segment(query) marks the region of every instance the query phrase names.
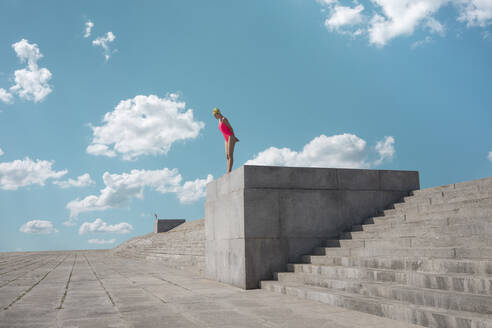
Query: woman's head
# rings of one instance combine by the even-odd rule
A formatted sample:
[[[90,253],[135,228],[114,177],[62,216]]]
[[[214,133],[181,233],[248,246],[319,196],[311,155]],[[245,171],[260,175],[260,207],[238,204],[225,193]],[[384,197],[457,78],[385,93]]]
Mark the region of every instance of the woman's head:
[[[221,117],[222,116],[221,112],[219,108],[214,108],[212,112],[213,116],[217,119]]]

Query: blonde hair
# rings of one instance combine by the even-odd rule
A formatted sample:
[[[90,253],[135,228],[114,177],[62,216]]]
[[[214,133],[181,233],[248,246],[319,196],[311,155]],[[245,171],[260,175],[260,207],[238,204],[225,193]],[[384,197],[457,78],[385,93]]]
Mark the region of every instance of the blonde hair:
[[[219,108],[214,108],[212,112],[213,115],[220,114],[221,114],[221,112]]]

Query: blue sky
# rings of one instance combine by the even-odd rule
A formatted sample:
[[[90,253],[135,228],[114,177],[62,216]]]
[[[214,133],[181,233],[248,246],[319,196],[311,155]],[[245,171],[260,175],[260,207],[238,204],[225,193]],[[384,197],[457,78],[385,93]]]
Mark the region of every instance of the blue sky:
[[[492,0],[344,1],[340,0],[230,1],[83,1],[0,1],[0,204],[0,251],[107,248],[152,230],[154,212],[161,218],[202,219],[206,181],[223,175],[226,169],[224,142],[210,111],[218,106],[229,120],[240,140],[235,153],[235,167],[247,163],[277,165],[419,170],[422,188],[490,176],[492,172],[492,91]]]

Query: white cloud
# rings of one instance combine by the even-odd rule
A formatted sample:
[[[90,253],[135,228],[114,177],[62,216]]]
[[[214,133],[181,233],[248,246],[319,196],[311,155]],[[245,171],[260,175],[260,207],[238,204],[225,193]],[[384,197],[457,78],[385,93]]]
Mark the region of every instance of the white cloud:
[[[375,45],[382,46],[395,37],[403,35],[411,35],[419,24],[423,22],[427,22],[426,18],[432,18],[433,26],[436,26],[438,22],[432,17],[447,0],[401,0],[397,1],[393,0],[373,0],[381,9],[385,16],[375,14],[371,20],[368,30],[370,43]]]
[[[121,234],[125,234],[130,233],[133,229],[132,225],[128,223],[124,222],[119,223],[114,225],[109,225],[98,217],[95,221],[91,222],[85,222],[80,226],[79,231],[80,235],[87,233],[101,232],[105,232]]]
[[[88,242],[90,244],[100,244],[98,245],[107,244],[112,244],[116,242],[116,238],[115,240],[114,238],[109,240],[101,239],[89,239]]]
[[[317,2],[323,5],[332,5],[338,3],[338,0],[317,0]]]
[[[58,179],[67,173],[67,170],[57,171],[52,170],[53,161],[38,160],[34,161],[27,157],[23,160],[15,160],[11,162],[0,162],[0,188],[6,190],[16,190],[21,187],[37,184],[44,186],[46,180],[51,179]]]
[[[48,234],[56,232],[58,232],[58,230],[54,228],[52,223],[50,221],[44,220],[32,220],[22,225],[19,230],[20,232],[32,234]]]
[[[325,20],[325,26],[330,30],[336,30],[342,27],[347,26],[356,25],[362,23],[362,17],[361,13],[365,8],[360,4],[354,8],[349,7],[345,6],[336,5],[333,9],[330,17]]]
[[[13,101],[13,95],[4,89],[2,88],[0,88],[0,100],[5,103],[8,104],[12,103]]]
[[[417,41],[416,40],[413,44],[412,42],[411,48],[414,49],[422,46],[426,44],[428,44],[432,42],[432,38],[430,36],[426,36],[425,39]]]
[[[257,154],[254,159],[247,161],[245,165],[268,165],[283,166],[306,167],[358,168],[368,168],[372,165],[368,160],[368,153],[366,147],[366,141],[355,135],[344,133],[346,134],[330,136],[322,135],[315,138],[304,146],[302,150],[298,152],[287,148],[281,148],[271,147]],[[378,142],[375,148],[380,158],[374,162],[377,165],[381,164],[383,160],[392,158],[394,151],[393,145],[394,143],[394,137],[385,137],[384,141]]]
[[[136,198],[143,199],[144,195],[144,190],[147,186],[161,193],[176,193],[181,203],[188,203],[197,200],[205,194],[204,188],[207,182],[214,178],[210,175],[205,180],[198,179],[192,182],[186,182],[182,185],[182,178],[177,169],[171,169],[165,168],[160,170],[133,170],[129,173],[115,174],[111,174],[106,171],[103,175],[103,180],[106,187],[100,191],[99,195],[91,195],[81,199],[77,199],[70,202],[65,206],[69,209],[71,218],[66,224],[72,224],[73,218],[77,217],[80,213],[92,211],[101,211],[113,208],[120,208],[127,205],[131,198]]]
[[[107,193],[111,193],[111,190],[108,190],[108,188],[104,188],[106,189],[101,190],[101,196],[91,195],[86,197],[82,199],[77,199],[69,202],[66,207],[70,212],[70,217],[69,221],[63,223],[66,225],[74,225],[73,221],[72,219],[77,217],[80,213],[84,212],[97,211],[102,211],[111,208],[112,206],[107,204],[110,203],[103,198],[103,192]]]
[[[69,218],[68,220],[62,223],[65,226],[72,227],[70,226],[74,226],[78,223],[76,223],[76,219],[74,218]]]
[[[107,145],[101,144],[92,144],[88,146],[86,150],[88,154],[97,155],[111,157],[115,157],[117,156],[116,152],[110,149]],[[98,127],[92,127],[94,128],[92,129],[96,128]]]
[[[438,34],[442,36],[445,34],[445,26],[438,21],[434,18],[433,17],[429,17],[426,19],[425,26],[433,33],[434,33]]]
[[[2,149],[0,147],[0,156],[4,155],[4,153]]]
[[[379,0],[353,1],[357,6],[353,8],[339,5],[337,0],[317,0],[323,7],[322,11],[327,13],[328,17],[325,21],[325,25],[329,30],[344,34],[348,34],[354,37],[358,35],[368,35],[370,44],[382,47],[396,37],[412,35],[417,28],[427,29],[431,32],[443,36],[446,29],[444,25],[435,18],[436,14],[444,7],[453,5],[457,12],[457,20],[465,23],[469,27],[479,26],[484,28],[492,23],[492,0]],[[373,9],[371,16],[363,15],[363,6],[360,2],[365,2],[372,5]],[[354,25],[360,26],[356,32],[351,32],[340,27]]]
[[[103,36],[99,37],[92,41],[93,46],[100,46],[103,48],[106,61],[108,61],[110,57],[111,51],[109,45],[111,43],[115,40],[115,36],[111,31],[106,33],[106,36]]]
[[[454,0],[457,2],[460,9],[460,15],[457,21],[466,22],[468,27],[472,27],[476,26],[485,27],[492,23],[492,0]]]
[[[88,20],[85,24],[85,31],[84,38],[88,38],[91,34],[91,31],[94,26],[94,23],[92,21]]]
[[[14,74],[15,85],[10,88],[10,90],[13,94],[17,94],[21,98],[38,102],[44,100],[48,94],[52,92],[51,86],[48,83],[52,76],[51,72],[47,69],[38,67],[37,61],[43,57],[43,56],[40,52],[37,44],[30,44],[27,40],[24,39],[12,45],[17,55],[22,63],[27,62],[28,66],[24,69],[16,70]]]
[[[322,135],[315,138],[304,146],[302,150],[298,152],[287,148],[281,148],[271,147],[261,152],[253,159],[246,162],[245,165],[268,165],[291,166],[316,167],[360,168],[366,168],[370,165],[367,161],[366,143],[367,142],[355,135],[344,133],[346,134],[330,136]]]
[[[37,44],[31,44],[25,39],[20,39],[22,40],[12,45],[17,55],[22,63],[27,62],[29,67],[37,66],[37,61],[44,56],[41,54]]]
[[[490,160],[492,163],[492,151],[490,151],[488,155],[489,162]]]
[[[61,187],[61,188],[78,187],[85,187],[95,183],[91,178],[89,174],[87,173],[78,177],[77,180],[71,179],[71,178],[65,181],[54,181],[53,184],[55,184]]]
[[[205,196],[206,191],[205,187],[209,182],[213,181],[213,176],[209,174],[206,179],[197,179],[193,181],[188,181],[183,184],[178,190],[177,196],[181,203],[192,203],[196,201]]]
[[[395,149],[394,147],[395,141],[394,137],[390,136],[385,136],[383,140],[377,142],[375,148],[379,155],[379,159],[374,162],[374,165],[378,165],[382,164],[383,161],[392,159],[395,153]]]
[[[93,140],[86,150],[89,154],[113,157],[119,154],[125,160],[131,160],[142,155],[154,155],[167,154],[174,142],[182,140],[193,139],[199,135],[200,130],[204,127],[204,123],[194,119],[192,108],[185,111],[185,103],[178,101],[177,95],[172,94],[162,99],[154,95],[145,96],[141,95],[120,102],[113,111],[105,114],[102,126],[93,126]]]

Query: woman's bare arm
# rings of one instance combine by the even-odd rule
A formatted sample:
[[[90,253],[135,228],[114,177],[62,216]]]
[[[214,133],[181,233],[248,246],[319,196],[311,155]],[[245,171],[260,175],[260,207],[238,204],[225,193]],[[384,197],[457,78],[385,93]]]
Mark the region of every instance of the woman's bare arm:
[[[235,137],[236,141],[240,141],[239,140],[235,135],[234,131],[232,127],[228,121],[227,118],[224,117],[223,119],[223,123],[229,128],[232,133],[233,136]]]
[[[234,132],[232,127],[227,119],[227,118],[224,117],[223,119],[223,123],[226,124],[226,125],[233,134],[234,134]]]

